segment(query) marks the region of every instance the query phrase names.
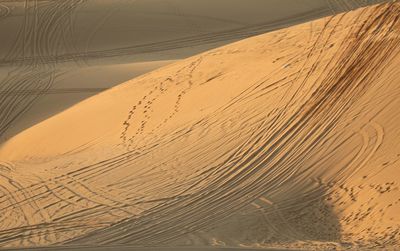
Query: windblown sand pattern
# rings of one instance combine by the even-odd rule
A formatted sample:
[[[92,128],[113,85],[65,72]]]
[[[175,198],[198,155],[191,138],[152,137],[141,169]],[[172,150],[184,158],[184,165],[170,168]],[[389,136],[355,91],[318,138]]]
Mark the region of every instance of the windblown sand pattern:
[[[18,134],[0,146],[0,247],[27,247],[57,245],[210,246],[301,248],[315,250],[349,249],[360,250],[400,249],[400,196],[399,192],[400,158],[400,84],[400,3],[396,1],[347,12],[247,39],[194,56],[146,74],[90,98]],[[358,1],[330,1],[348,9]]]

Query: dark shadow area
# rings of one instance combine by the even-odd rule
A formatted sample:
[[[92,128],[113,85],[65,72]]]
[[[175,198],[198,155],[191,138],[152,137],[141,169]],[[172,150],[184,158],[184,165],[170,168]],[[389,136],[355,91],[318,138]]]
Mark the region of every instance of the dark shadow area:
[[[186,243],[197,244],[196,240],[208,241],[213,240],[222,245],[232,246],[245,245],[254,246],[258,245],[268,247],[296,247],[295,242],[310,243],[310,246],[314,246],[314,243],[322,242],[327,243],[340,243],[341,231],[340,223],[329,202],[329,196],[324,186],[317,184],[309,184],[311,189],[299,189],[295,191],[289,187],[283,188],[279,195],[272,197],[266,195],[261,197],[217,226],[194,234],[190,237],[184,237],[185,241],[182,239],[180,244]],[[273,203],[265,198],[272,198]]]

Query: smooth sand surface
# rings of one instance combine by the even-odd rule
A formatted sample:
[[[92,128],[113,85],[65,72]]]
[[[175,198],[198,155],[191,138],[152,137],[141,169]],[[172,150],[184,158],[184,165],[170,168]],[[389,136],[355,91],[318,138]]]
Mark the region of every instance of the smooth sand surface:
[[[94,245],[177,246],[299,248],[309,250],[398,250],[400,246],[400,192],[399,188],[400,90],[400,2],[369,7],[306,23],[237,42],[166,66],[96,95],[16,135],[0,146],[0,247],[28,247],[48,245]]]
[[[379,1],[370,1],[304,0],[300,1],[284,0],[114,0],[31,0],[27,1],[7,0],[0,3],[0,143],[19,132],[57,113],[102,90],[102,86],[106,81],[109,86],[113,86],[178,59],[184,58],[240,39],[335,13],[352,9]],[[96,82],[99,86],[88,91],[88,86],[92,86],[97,75],[103,75],[106,71],[108,77]],[[56,91],[65,88],[73,91],[64,92]],[[70,76],[67,80],[61,78],[66,73]],[[130,71],[124,71],[127,64]],[[92,71],[91,75],[81,73]],[[143,72],[143,64],[148,64]]]

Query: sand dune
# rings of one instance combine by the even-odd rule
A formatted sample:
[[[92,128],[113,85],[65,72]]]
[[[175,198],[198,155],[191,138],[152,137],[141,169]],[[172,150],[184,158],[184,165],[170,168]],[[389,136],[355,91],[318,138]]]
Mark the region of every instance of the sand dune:
[[[96,95],[59,114],[31,127],[4,143],[0,148],[0,247],[25,247],[55,245],[204,246],[299,248],[317,250],[348,249],[361,250],[400,249],[400,239],[399,149],[400,103],[400,19],[400,2],[369,7],[310,22],[241,41],[171,64]]]
[[[0,31],[1,37],[0,58],[0,142],[41,121],[100,91],[103,87],[96,87],[90,91],[86,90],[95,78],[104,71],[108,71],[107,86],[112,86],[128,80],[143,72],[142,63],[148,64],[147,71],[153,70],[174,60],[184,58],[240,39],[331,14],[355,8],[378,0],[365,2],[360,0],[344,1],[331,0],[327,1],[313,0],[291,1],[293,0],[184,0],[112,0],[61,0],[57,1],[41,0],[18,1],[9,0],[0,2]],[[66,84],[65,80],[60,80],[64,74],[72,75],[66,88],[75,89],[75,92],[59,92],[56,98],[48,95]],[[121,65],[124,70],[129,63],[130,71],[121,74],[117,66]],[[83,68],[94,73],[90,76],[82,77]],[[93,72],[93,66],[98,70]]]

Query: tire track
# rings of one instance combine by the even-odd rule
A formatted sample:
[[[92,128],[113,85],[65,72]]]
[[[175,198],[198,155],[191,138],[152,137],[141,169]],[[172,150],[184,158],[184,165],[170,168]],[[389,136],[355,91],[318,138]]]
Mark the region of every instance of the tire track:
[[[43,60],[49,54],[57,55],[61,44],[66,49],[71,42],[64,39],[65,34],[64,31],[71,24],[69,18],[76,7],[84,1],[75,0],[43,2],[25,0],[24,5],[25,11],[22,26],[19,30],[13,46],[3,60],[10,61],[13,68],[0,82],[0,136],[4,134],[7,129],[30,108],[37,99],[47,92],[53,92],[49,90],[53,84],[55,79],[60,73],[56,70],[54,62],[49,64]],[[66,92],[77,92],[77,90],[63,90]],[[13,60],[18,57],[22,60]]]
[[[52,88],[50,89],[43,90],[33,89],[17,90],[7,91],[0,92],[0,96],[6,96],[33,95],[42,95],[47,94],[45,95],[54,94],[59,94],[76,93],[80,94],[81,93],[96,93],[105,91],[111,88],[60,88],[54,89],[56,88]]]
[[[327,14],[325,7],[324,9],[313,11],[300,15],[279,20],[273,23],[266,23],[229,30],[221,32],[217,32],[197,35],[182,38],[159,42],[132,46],[122,48],[100,51],[93,51],[84,53],[66,54],[54,56],[50,55],[42,57],[42,63],[65,62],[78,58],[82,60],[87,60],[99,58],[123,56],[136,54],[156,52],[189,47],[211,43],[241,39],[271,31],[291,24],[324,16]],[[18,57],[14,57],[11,59],[5,59],[0,61],[0,65],[8,65],[17,62],[26,62],[26,60],[34,60],[33,57],[24,58]],[[287,20],[291,20],[288,25]]]

